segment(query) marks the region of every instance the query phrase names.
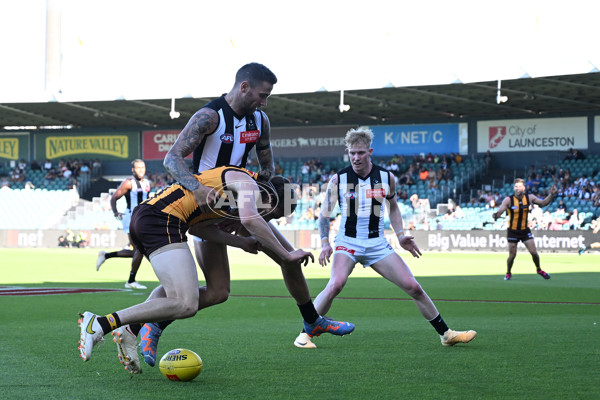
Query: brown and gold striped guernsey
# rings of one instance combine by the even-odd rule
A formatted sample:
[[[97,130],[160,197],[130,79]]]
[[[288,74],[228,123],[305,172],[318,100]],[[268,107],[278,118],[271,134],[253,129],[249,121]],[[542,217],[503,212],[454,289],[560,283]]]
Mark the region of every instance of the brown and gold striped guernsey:
[[[214,210],[209,213],[202,213],[194,197],[193,193],[178,183],[174,183],[168,187],[159,191],[154,197],[143,202],[142,204],[152,205],[159,208],[163,212],[178,218],[191,226],[198,222],[222,218],[227,214],[227,210]],[[194,176],[199,182],[205,186],[217,189],[217,192],[222,195],[225,184],[225,180],[224,176],[227,171],[235,170],[246,173],[255,180],[257,179],[257,174],[240,167],[225,166],[204,171]]]
[[[527,225],[528,215],[530,208],[531,204],[528,195],[525,191],[520,201],[514,194],[510,198],[511,203],[507,211],[510,218],[508,228],[514,230],[523,230],[527,229]]]

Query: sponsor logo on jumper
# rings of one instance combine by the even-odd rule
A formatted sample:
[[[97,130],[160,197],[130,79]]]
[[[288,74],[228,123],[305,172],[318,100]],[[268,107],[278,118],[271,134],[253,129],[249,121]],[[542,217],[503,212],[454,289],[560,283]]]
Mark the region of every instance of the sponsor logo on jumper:
[[[220,140],[224,143],[228,144],[233,143],[234,139],[234,138],[233,134],[229,133],[225,133],[220,136]]]
[[[379,189],[368,189],[366,192],[366,197],[369,198],[383,198],[386,196],[386,192],[385,189],[381,188]]]
[[[256,130],[252,130],[254,131],[244,131],[240,133],[240,143],[253,143],[257,141],[260,135],[260,131]]]

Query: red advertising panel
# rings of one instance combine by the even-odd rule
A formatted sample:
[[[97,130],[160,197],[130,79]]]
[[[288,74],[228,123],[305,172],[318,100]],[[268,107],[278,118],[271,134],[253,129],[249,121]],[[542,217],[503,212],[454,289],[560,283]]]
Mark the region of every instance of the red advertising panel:
[[[170,148],[171,148],[180,132],[179,130],[161,130],[159,131],[143,131],[142,134],[143,138],[142,140],[143,160],[162,160],[165,156]],[[190,154],[187,158],[191,159],[192,155]]]

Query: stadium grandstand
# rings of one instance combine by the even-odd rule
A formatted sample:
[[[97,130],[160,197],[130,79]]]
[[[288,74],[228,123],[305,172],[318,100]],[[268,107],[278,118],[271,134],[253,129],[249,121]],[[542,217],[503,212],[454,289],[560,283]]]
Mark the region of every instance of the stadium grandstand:
[[[273,95],[266,110],[272,122],[272,140],[277,172],[298,185],[301,196],[297,210],[292,217],[276,221],[282,231],[316,231],[322,191],[331,174],[345,165],[343,135],[349,127],[365,123],[376,132],[373,161],[389,169],[396,176],[398,201],[406,225],[411,231],[441,231],[504,230],[506,219],[493,220],[492,214],[504,197],[511,194],[514,178],[525,178],[529,191],[541,197],[555,184],[560,193],[551,204],[540,210],[532,210],[530,227],[540,230],[591,230],[600,214],[600,136],[599,132],[600,73],[503,81],[504,89],[515,101],[499,105],[489,93],[495,82],[473,84],[347,91],[345,100],[353,104],[349,112],[340,113],[337,109],[335,93]],[[154,192],[172,182],[162,165],[164,155],[189,117],[209,99],[181,99],[178,103],[181,119],[168,118],[168,107],[162,107],[163,100],[95,102],[84,105],[55,103],[9,104],[0,106],[0,140],[4,148],[17,147],[16,151],[2,154],[0,161],[0,230],[72,230],[89,231],[121,229],[110,209],[109,198],[119,182],[128,175],[130,160],[138,157],[145,160]],[[290,101],[297,105],[296,113],[305,119],[294,121],[289,107]],[[249,169],[258,169],[251,155]],[[450,139],[432,141],[435,135]],[[536,91],[535,100],[525,96]],[[49,130],[48,123],[57,124]]]

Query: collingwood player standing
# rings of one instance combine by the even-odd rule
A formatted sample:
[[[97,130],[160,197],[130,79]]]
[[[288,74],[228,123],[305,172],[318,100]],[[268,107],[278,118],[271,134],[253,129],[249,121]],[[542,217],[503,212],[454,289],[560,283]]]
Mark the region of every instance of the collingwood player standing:
[[[318,261],[324,267],[333,255],[330,279],[326,287],[316,298],[314,304],[320,315],[325,315],[329,310],[335,297],[341,292],[356,264],[360,263],[365,267],[369,266],[376,272],[399,287],[412,297],[421,313],[433,326],[440,336],[442,345],[447,346],[470,342],[476,335],[475,331],[454,331],[448,328],[431,300],[414,277],[406,263],[393,249],[384,236],[384,216],[386,204],[389,204],[389,217],[401,247],[408,251],[415,257],[419,257],[421,253],[413,237],[404,235],[402,217],[396,200],[395,181],[390,172],[371,163],[373,132],[364,126],[357,129],[350,129],[344,137],[351,165],[339,171],[329,180],[319,219],[319,229],[322,240],[322,250]],[[335,239],[335,249],[329,244],[330,216],[339,201],[342,218],[339,232]],[[317,348],[311,340],[310,332],[303,330],[294,342],[295,346],[301,348]]]

